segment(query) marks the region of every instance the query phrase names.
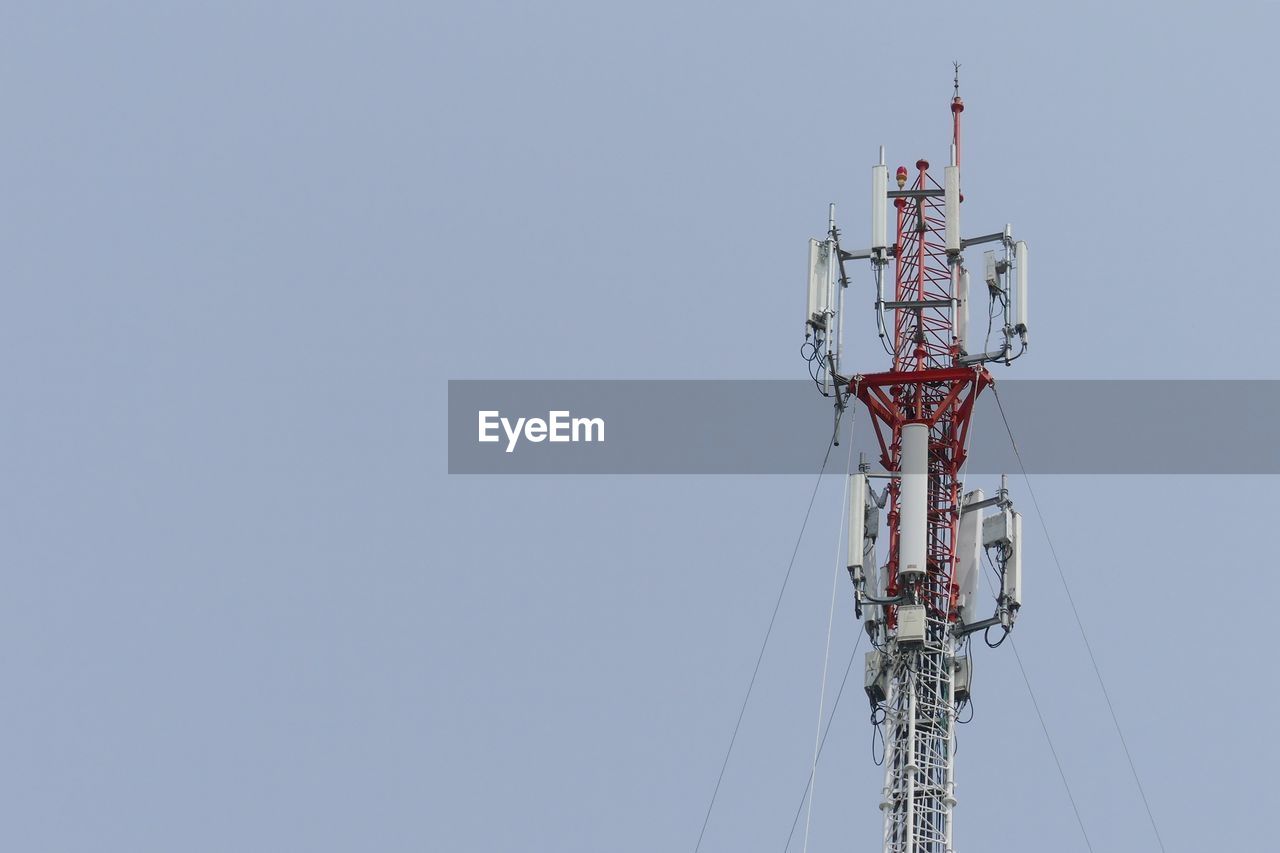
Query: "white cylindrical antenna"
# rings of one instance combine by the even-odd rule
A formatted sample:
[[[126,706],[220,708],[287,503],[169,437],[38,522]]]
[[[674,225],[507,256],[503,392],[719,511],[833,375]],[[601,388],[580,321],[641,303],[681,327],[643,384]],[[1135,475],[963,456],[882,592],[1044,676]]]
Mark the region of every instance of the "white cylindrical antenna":
[[[888,185],[887,166],[882,163],[873,167],[872,194],[872,229],[871,248],[874,253],[882,253],[887,247],[887,189]]]
[[[901,477],[899,511],[898,577],[902,580],[911,580],[923,577],[927,570],[926,551],[928,523],[927,518],[928,488],[928,426],[921,423],[909,423],[902,427]]]
[[[950,147],[950,166],[958,166],[957,157],[957,146],[953,143]]]
[[[829,203],[829,226],[828,233],[835,228],[835,203]]]
[[[946,252],[953,257],[960,253],[961,248],[960,225],[960,183],[959,166],[945,166],[944,173],[945,230]]]
[[[855,473],[850,476],[849,488],[848,569],[862,568],[865,550],[865,525],[867,494],[867,477],[865,473]]]
[[[1016,271],[1015,326],[1015,331],[1025,334],[1028,328],[1027,321],[1027,316],[1028,249],[1025,241],[1018,241],[1015,245],[1014,260]]]
[[[956,311],[956,317],[954,326],[957,343],[961,351],[967,352],[966,345],[969,320],[969,299],[970,275],[967,269],[960,267],[958,273],[956,293],[957,304]]]

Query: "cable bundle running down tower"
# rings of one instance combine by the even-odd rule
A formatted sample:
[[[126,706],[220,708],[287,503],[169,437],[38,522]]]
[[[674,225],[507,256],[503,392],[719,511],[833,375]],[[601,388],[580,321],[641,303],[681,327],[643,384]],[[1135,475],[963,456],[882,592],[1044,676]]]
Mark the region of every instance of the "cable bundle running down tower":
[[[872,724],[883,727],[885,778],[882,802],[885,853],[952,853],[952,810],[956,803],[954,769],[955,725],[970,696],[969,643],[975,633],[997,647],[1012,627],[1021,605],[1020,514],[1014,511],[1004,480],[996,496],[960,492],[974,403],[994,380],[985,365],[1016,361],[1027,349],[1027,246],[1013,239],[1011,229],[970,238],[960,237],[960,129],[963,107],[957,77],[953,98],[950,161],[939,182],[926,159],[896,170],[897,190],[890,190],[883,148],[872,173],[871,247],[857,252],[842,248],[832,206],[826,241],[811,241],[805,355],[820,391],[835,398],[837,419],[852,398],[870,411],[883,471],[862,463],[850,482],[848,569],[855,589],[855,607],[875,648],[866,655],[864,685],[872,707]],[[846,262],[869,259],[875,280],[877,330],[892,364],[887,372],[841,375],[842,297],[849,284]],[[964,250],[988,243],[979,271],[988,298],[986,322],[971,322],[970,274]],[[984,555],[999,578],[994,607],[978,590]],[[881,509],[887,509],[887,561],[877,559]],[[891,199],[897,225],[891,243],[888,238],[888,207]],[[885,298],[884,277],[893,266],[893,296]],[[871,485],[886,483],[878,494]]]

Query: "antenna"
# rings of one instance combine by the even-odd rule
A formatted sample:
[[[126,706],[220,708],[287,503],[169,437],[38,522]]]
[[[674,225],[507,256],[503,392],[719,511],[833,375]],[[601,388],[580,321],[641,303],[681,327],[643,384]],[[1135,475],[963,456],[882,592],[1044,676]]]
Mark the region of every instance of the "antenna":
[[[952,165],[944,168],[945,244],[947,254],[953,261],[959,256],[961,249],[960,224],[960,169],[955,163],[956,151],[954,144],[951,150]]]
[[[887,167],[883,161],[884,151],[881,146],[881,163],[872,167],[871,250],[875,259],[882,259],[888,247],[887,236],[887,206],[888,180]]]
[[[957,349],[962,356],[967,352],[968,332],[969,327],[970,309],[969,295],[970,291],[970,272],[962,266],[956,265],[957,277],[956,297],[957,303],[955,323],[955,336]]]
[[[855,252],[842,248],[832,205],[826,241],[811,240],[807,359],[820,390],[836,397],[837,412],[854,398],[867,407],[878,442],[881,472],[864,462],[850,480],[848,567],[854,590],[854,607],[875,647],[866,657],[864,686],[885,739],[885,781],[882,800],[884,853],[951,853],[956,719],[974,691],[968,648],[970,636],[980,631],[996,647],[1014,626],[1022,603],[1021,521],[1004,482],[992,498],[978,488],[961,495],[975,400],[995,381],[987,366],[1011,363],[1027,352],[1027,243],[1013,239],[1012,228],[967,238],[962,236],[960,64],[954,63],[949,159],[938,182],[926,159],[895,169],[896,190],[890,189],[883,146],[872,170],[871,246]],[[887,371],[839,376],[839,345],[847,261],[869,259],[874,279],[876,327],[890,360]],[[970,324],[971,299],[984,304],[1001,321],[994,350]],[[978,580],[988,558],[1001,579],[994,602],[980,592]],[[973,292],[965,255],[968,250],[984,252],[979,270],[986,287]],[[882,509],[886,509],[887,563],[876,555]],[[884,276],[892,264],[892,296],[886,300]],[[896,215],[894,235],[887,233],[890,200]],[[869,483],[880,477],[888,483],[879,497]]]
[[[808,285],[805,324],[806,342],[802,351],[809,364],[810,375],[823,395],[836,398],[837,415],[843,410],[847,394],[843,387],[845,381],[839,374],[840,355],[843,330],[843,292],[848,282],[844,269],[844,261],[852,256],[839,249],[839,229],[836,224],[836,207],[833,202],[828,208],[828,227],[826,240],[809,239]]]
[[[1015,242],[1014,259],[1016,274],[1015,319],[1014,330],[1020,334],[1023,345],[1026,346],[1027,334],[1027,287],[1028,265],[1028,250],[1025,241]]]
[[[828,305],[829,255],[824,244],[811,238],[809,248],[808,298],[806,316],[806,337],[826,330],[828,321],[827,312]]]
[[[952,165],[959,166],[960,140],[960,115],[964,109],[964,104],[959,93],[959,70],[961,66],[959,62],[953,62],[954,71],[953,86],[953,95],[950,107],[953,119],[952,141],[953,153]]]

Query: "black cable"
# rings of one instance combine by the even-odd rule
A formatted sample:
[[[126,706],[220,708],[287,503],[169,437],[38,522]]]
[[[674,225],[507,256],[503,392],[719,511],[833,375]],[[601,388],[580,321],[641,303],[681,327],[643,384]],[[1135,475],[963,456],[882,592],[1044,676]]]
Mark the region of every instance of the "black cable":
[[[984,339],[983,352],[989,351],[990,344],[989,343],[990,337],[993,330],[993,325],[995,314],[995,304],[996,300],[994,296],[989,296],[988,325],[986,336]]]
[[[813,506],[829,461],[831,450],[835,446],[834,439],[829,443],[816,479],[807,509],[767,627],[747,689],[706,812],[694,851],[696,853],[700,848],[739,730],[773,629],[783,596],[787,587]]]
[[[816,332],[812,341],[806,340],[801,346],[801,355],[806,361],[809,374],[820,394],[825,397],[830,397],[825,388],[827,369],[825,360],[821,358]],[[805,355],[806,346],[812,349],[812,355]]]
[[[995,579],[1000,581],[1003,586],[1003,576],[1000,570],[995,564],[990,555],[990,547],[984,547],[983,553]]]
[[[811,378],[818,390],[825,395],[824,383],[821,374],[821,368],[814,366],[820,363],[815,360],[810,360],[808,364],[808,371]]]
[[[1044,515],[1039,505],[1006,414],[994,384],[992,389],[1031,499],[1039,520],[1074,617],[1127,760],[1159,847],[1164,852],[1164,845],[1144,789],[1097,662],[1057,553],[1048,530]]]
[[[892,358],[896,357],[896,353],[888,344],[887,326],[884,322],[884,315],[882,303],[878,294],[876,303],[877,319],[877,330],[879,339],[883,349]]]

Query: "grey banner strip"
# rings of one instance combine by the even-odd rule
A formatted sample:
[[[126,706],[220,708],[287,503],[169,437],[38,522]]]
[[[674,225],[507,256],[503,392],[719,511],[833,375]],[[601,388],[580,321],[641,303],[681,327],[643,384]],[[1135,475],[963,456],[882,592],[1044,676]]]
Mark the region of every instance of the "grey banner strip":
[[[452,474],[799,474],[815,472],[832,430],[832,406],[805,380],[451,380],[448,384],[448,463]],[[1276,437],[1280,414],[1280,381],[1238,380],[1083,380],[1063,381],[999,380],[998,391],[1028,472],[1060,474],[1280,474]],[[976,474],[1013,473],[1020,470],[991,390],[978,399],[972,431],[969,470]],[[878,466],[878,448],[865,410],[853,404],[855,452],[862,451]],[[479,440],[484,425],[489,441]]]

